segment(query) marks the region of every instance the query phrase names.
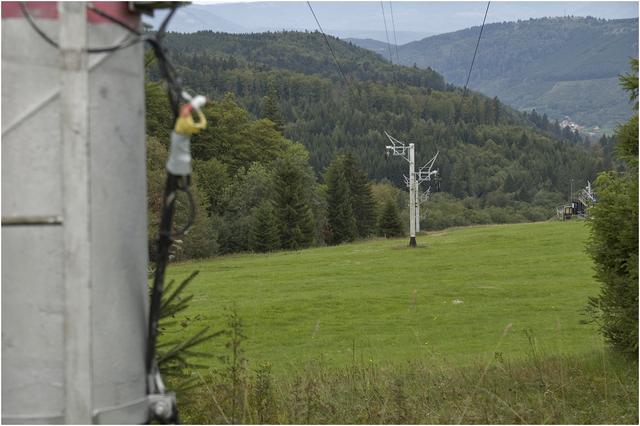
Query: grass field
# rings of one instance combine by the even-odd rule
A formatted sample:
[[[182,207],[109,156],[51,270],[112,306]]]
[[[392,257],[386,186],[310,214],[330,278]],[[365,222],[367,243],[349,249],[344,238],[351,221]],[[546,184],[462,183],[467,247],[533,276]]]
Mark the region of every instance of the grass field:
[[[270,361],[275,374],[286,375],[295,365],[316,359],[333,368],[348,365],[356,361],[380,364],[413,361],[448,363],[459,366],[470,365],[499,353],[510,360],[524,359],[531,350],[530,337],[535,341],[539,351],[560,356],[602,351],[603,341],[594,326],[581,324],[588,296],[597,294],[598,286],[592,277],[592,263],[583,249],[589,232],[583,222],[547,222],[525,224],[460,228],[418,236],[419,248],[409,250],[406,239],[378,239],[339,246],[260,255],[247,254],[169,265],[168,278],[180,280],[196,269],[201,272],[186,292],[195,296],[184,316],[189,319],[185,334],[207,324],[215,330],[225,327],[226,309],[234,303],[244,323],[247,340],[244,344],[247,359],[254,365]],[[202,350],[212,355],[203,363],[215,366],[216,356],[225,351],[223,340],[212,340]]]
[[[596,294],[599,286],[592,278],[592,265],[583,248],[589,233],[583,222],[549,222],[541,223],[460,228],[418,236],[419,248],[409,250],[406,239],[374,240],[339,246],[263,255],[238,255],[170,266],[169,277],[181,281],[196,269],[201,272],[187,292],[195,296],[188,311],[178,321],[187,327],[162,337],[185,337],[207,324],[215,330],[226,329],[231,310],[243,318],[245,342],[227,346],[237,334],[222,336],[206,343],[202,349],[208,355],[198,361],[206,367],[185,371],[200,386],[178,394],[182,420],[187,423],[330,424],[514,424],[590,424],[638,424],[638,364],[608,352],[594,325],[580,324],[588,296]],[[182,379],[169,379],[170,387],[179,386]]]

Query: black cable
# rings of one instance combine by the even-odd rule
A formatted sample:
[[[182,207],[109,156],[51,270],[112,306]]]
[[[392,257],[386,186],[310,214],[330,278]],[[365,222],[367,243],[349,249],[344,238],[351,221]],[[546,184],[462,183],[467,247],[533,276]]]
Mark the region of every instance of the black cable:
[[[389,53],[389,56],[391,64],[393,64],[392,54],[390,42],[388,32],[387,26],[385,13],[383,3],[383,1],[381,0],[380,3],[382,11],[384,25],[387,42],[388,49]]]
[[[99,15],[132,33],[136,36],[136,38],[130,39],[116,46],[104,48],[90,48],[86,50],[90,53],[102,53],[111,52],[126,48],[139,42],[147,41],[147,36],[143,34],[138,30],[130,26],[123,21],[106,12],[90,3],[85,7],[89,10]]]
[[[107,13],[106,12],[90,3],[88,3],[86,7],[91,11],[97,14],[129,31],[138,36],[142,36],[142,33],[136,29],[130,26],[123,21]]]
[[[176,192],[181,189],[186,191],[191,203],[193,202],[188,186],[189,182],[185,178],[168,173],[164,191],[158,242],[158,251],[156,259],[156,268],[151,295],[149,314],[149,326],[146,353],[146,361],[147,373],[151,374],[155,360],[157,336],[157,328],[160,317],[160,312],[165,272],[169,256],[169,249],[173,241],[171,233],[173,218],[175,211]],[[177,6],[174,5],[154,37],[148,40],[157,59],[160,72],[167,83],[167,90],[171,108],[174,115],[174,121],[178,116],[180,87],[175,76],[175,70],[166,56],[166,51],[161,42],[168,23],[175,12]]]
[[[43,39],[48,43],[54,47],[58,49],[59,47],[58,43],[57,43],[47,35],[38,27],[30,13],[24,1],[20,1],[20,6],[21,10],[27,21],[31,26],[41,37]]]
[[[163,21],[160,27],[157,32],[156,38],[159,40],[163,38],[165,34],[168,24],[175,13],[177,9],[177,5],[174,5]]]
[[[90,48],[86,49],[87,53],[92,54],[106,53],[113,52],[124,49],[131,46],[141,42],[145,42],[144,38],[130,38],[120,44],[115,46],[100,48]]]
[[[155,37],[147,40],[152,47],[155,55],[158,61],[158,68],[163,78],[167,83],[167,89],[171,109],[174,116],[174,121],[179,116],[179,107],[182,90],[181,85],[176,73],[175,69],[167,57],[167,52],[161,42],[165,35],[165,32],[169,22],[176,11],[177,6],[173,6],[163,21],[156,33]]]
[[[196,213],[196,206],[194,198],[192,193],[190,189],[190,183],[188,178],[183,180],[177,185],[177,190],[184,192],[186,194],[189,205],[189,215],[187,219],[187,223],[180,229],[175,232],[172,236],[173,238],[185,236],[193,225],[195,221]]]
[[[393,10],[392,6],[392,2],[393,1],[389,0],[389,4],[391,16],[394,39],[396,55],[396,63],[398,64],[400,63],[398,51],[398,44],[396,34],[395,24]]]
[[[145,41],[145,37],[122,22],[100,10],[92,6],[87,6],[87,8],[124,27],[138,35],[140,37],[127,39],[118,45],[106,47],[90,48],[86,49],[87,53],[93,54],[114,52],[115,51],[129,47],[139,42]],[[25,2],[21,1],[20,3],[21,11],[29,24],[43,40],[58,50],[60,48],[59,44],[46,34],[36,23],[28,9]]]
[[[351,86],[344,73],[343,72],[341,67],[325,33],[322,28],[316,15],[309,1],[306,1],[307,4],[320,30],[329,49],[333,57],[335,63],[340,74],[348,87],[351,88]]]
[[[482,24],[477,41],[474,52],[472,60],[468,74],[465,84],[462,97],[461,98],[458,109],[456,113],[456,121],[458,121],[463,101],[465,96],[466,96],[467,90],[468,85],[473,67],[476,57],[478,50],[479,45],[485,24],[486,19],[491,1],[489,1],[486,8]]]

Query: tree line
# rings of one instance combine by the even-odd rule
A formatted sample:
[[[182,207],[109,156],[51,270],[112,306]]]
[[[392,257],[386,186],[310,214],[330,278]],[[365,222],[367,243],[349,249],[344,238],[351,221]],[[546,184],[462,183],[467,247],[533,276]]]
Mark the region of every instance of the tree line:
[[[203,132],[192,139],[193,171],[191,190],[198,212],[193,228],[174,246],[174,259],[189,259],[243,251],[265,252],[282,249],[291,250],[326,244],[337,244],[378,234],[390,236],[401,235],[404,231],[400,221],[400,207],[405,201],[389,183],[372,184],[351,153],[337,155],[327,169],[325,183],[319,183],[309,164],[309,156],[305,146],[286,139],[278,130],[277,109],[271,109],[268,98],[264,100],[264,114],[272,116],[276,122],[268,118],[255,119],[237,103],[233,94],[229,93],[223,99],[205,107],[204,112],[210,124]],[[164,91],[159,83],[146,82],[147,127],[148,131],[147,154],[149,233],[150,253],[153,257],[163,188],[170,129],[170,116]],[[181,195],[177,201],[176,227],[187,220],[187,197]],[[392,218],[388,214],[380,229],[378,217],[383,204],[392,206]],[[398,225],[389,232],[389,219]],[[387,189],[374,192],[373,187]]]
[[[350,149],[371,179],[376,181],[387,178],[402,188],[402,164],[384,160],[385,129],[399,139],[416,144],[417,163],[426,162],[439,149],[441,153],[438,164],[442,174],[441,189],[459,199],[468,197],[481,198],[484,207],[500,207],[491,204],[491,199],[506,193],[512,202],[530,201],[539,191],[555,193],[557,199],[546,207],[568,198],[570,178],[580,182],[594,179],[606,162],[598,144],[586,144],[576,133],[558,126],[537,113],[521,114],[497,100],[472,92],[463,98],[461,89],[446,84],[435,71],[392,65],[377,55],[335,38],[329,38],[350,84],[342,82],[320,33],[287,32],[245,35],[201,32],[193,34],[168,34],[167,43],[186,85],[195,91],[219,98],[230,92],[235,94],[237,100],[254,118],[263,117],[265,97],[280,110],[280,117],[269,116],[276,122],[286,138],[302,143],[309,152],[309,161],[317,177],[322,178],[325,169],[339,151]],[[157,73],[152,67],[148,73],[153,80]]]

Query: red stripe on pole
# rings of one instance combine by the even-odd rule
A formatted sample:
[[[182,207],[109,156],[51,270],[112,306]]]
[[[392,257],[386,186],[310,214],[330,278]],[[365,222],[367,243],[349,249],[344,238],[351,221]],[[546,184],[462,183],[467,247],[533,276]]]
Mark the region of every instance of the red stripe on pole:
[[[129,11],[128,6],[128,2],[93,2],[94,6],[132,26],[137,26],[140,20],[138,15]],[[58,7],[57,2],[37,1],[33,2],[26,2],[27,7],[32,16],[36,19],[45,19],[58,20]],[[1,15],[3,19],[9,19],[16,18],[20,19],[24,18],[20,6],[20,2],[12,1],[2,2]],[[110,23],[112,22],[94,12],[87,10],[87,18],[90,23]]]
[[[29,11],[35,19],[58,19],[58,13],[57,2],[51,2],[41,1],[39,2],[27,2],[26,4]],[[22,12],[20,5],[20,2],[11,1],[7,2],[2,2],[2,19],[17,18],[24,18]]]

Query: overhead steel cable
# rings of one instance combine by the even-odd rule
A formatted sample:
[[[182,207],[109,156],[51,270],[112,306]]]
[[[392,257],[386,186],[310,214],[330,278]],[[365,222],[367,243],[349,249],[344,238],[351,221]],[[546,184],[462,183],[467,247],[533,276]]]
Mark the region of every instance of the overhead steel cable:
[[[485,12],[483,20],[478,37],[475,48],[473,56],[464,87],[463,94],[460,101],[458,109],[456,112],[456,121],[458,121],[460,114],[461,109],[464,98],[466,96],[468,85],[478,50],[479,45],[483,32],[489,8],[491,1],[488,1]]]
[[[393,31],[395,48],[396,56],[396,64],[400,64],[399,56],[398,51],[398,44],[396,34],[395,23],[393,10],[392,5],[392,1],[390,0],[389,3],[391,17],[392,23],[392,27]]]
[[[483,20],[477,41],[474,52],[472,60],[464,88],[466,92],[470,78],[473,67],[475,61],[479,46],[486,20],[486,19],[491,1],[488,1]]]
[[[344,73],[341,67],[333,49],[315,13],[309,1],[306,1],[307,4],[313,16],[320,31],[321,32],[333,58],[335,64],[339,72],[348,88],[351,89],[351,86]]]
[[[380,3],[382,11],[384,25],[387,43],[389,53],[389,57],[391,64],[393,64],[393,60],[392,53],[389,36],[387,27],[386,18],[386,17],[384,9],[383,1],[381,0]]]

